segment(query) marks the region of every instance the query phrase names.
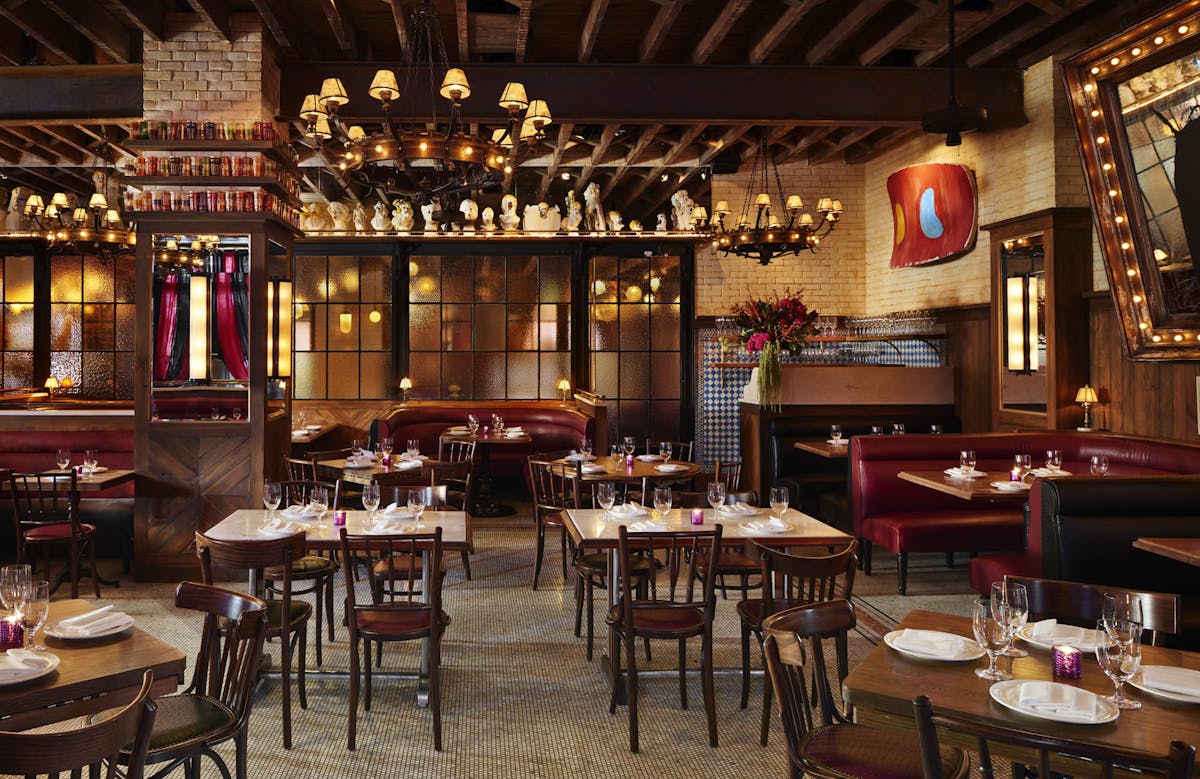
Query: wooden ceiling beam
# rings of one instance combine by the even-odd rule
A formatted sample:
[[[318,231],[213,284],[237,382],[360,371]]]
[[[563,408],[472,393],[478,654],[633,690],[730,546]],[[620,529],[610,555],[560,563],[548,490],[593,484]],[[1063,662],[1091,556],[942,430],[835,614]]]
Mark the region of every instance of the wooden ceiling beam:
[[[86,134],[79,130],[70,126],[42,125],[34,125],[35,129],[44,134],[53,138],[61,143],[76,149],[83,156],[99,155],[94,153],[91,147],[92,141]],[[110,151],[108,162],[112,162],[115,155]]]
[[[45,150],[55,157],[49,162],[56,163],[66,161],[73,165],[82,165],[87,154],[87,150],[81,151],[63,143],[32,126],[21,127],[9,126],[7,130],[23,140],[33,148],[34,147]]]
[[[186,0],[192,8],[210,28],[216,32],[227,42],[233,42],[233,37],[228,0]]]
[[[22,5],[0,2],[0,18],[6,19],[15,25],[36,42],[60,57],[69,64],[77,64],[82,61],[80,41],[80,37],[76,31],[63,25],[60,19],[41,5],[28,2]]]
[[[644,127],[637,140],[626,155],[625,164],[617,168],[609,183],[610,191],[614,190],[616,186],[632,168],[637,159],[654,140],[664,125],[659,123]]]
[[[809,49],[805,58],[809,65],[815,65],[828,60],[855,35],[861,31],[890,0],[860,0],[829,30],[819,37]]]
[[[686,0],[669,0],[661,4],[643,38],[639,50],[639,61],[643,63],[651,62],[656,56],[672,26],[682,10]]]
[[[702,126],[690,128],[683,135],[662,158],[663,162],[651,170],[626,196],[621,203],[620,208],[625,209],[631,204],[656,180],[660,179],[664,173],[668,172],[672,164],[671,161],[689,147],[706,128]]]
[[[1039,19],[1019,26],[973,53],[965,61],[969,67],[979,67],[984,66],[1058,23],[1074,13],[1091,4],[1092,0],[1083,0],[1069,7],[1052,6],[1052,10],[1043,10],[1043,14]]]
[[[827,146],[828,147],[809,152],[808,164],[820,164],[832,160],[834,156],[856,143],[863,140],[877,131],[877,128],[863,127],[850,130]]]
[[[94,120],[133,121],[142,117],[142,65],[39,66],[9,67],[0,68],[0,118],[0,125],[12,125],[58,123],[75,124]]]
[[[132,157],[139,156],[122,143],[128,138],[127,132],[122,128],[106,125],[101,125],[94,127],[84,124],[74,126],[86,135],[100,142],[100,145],[107,144],[117,153],[113,157],[121,155]]]
[[[385,0],[390,8],[403,62],[412,62],[413,58],[412,44],[408,29],[408,20],[403,5],[403,0]]]
[[[531,20],[532,0],[520,0],[518,6],[518,16],[515,49],[515,62],[521,63],[525,62],[527,51],[529,29]]]
[[[864,66],[874,65],[884,56],[896,48],[916,30],[926,24],[931,17],[937,13],[939,6],[935,3],[923,3],[912,10],[906,18],[886,31],[884,35],[861,51],[858,58],[858,64]]]
[[[729,128],[715,144],[711,144],[699,157],[696,165],[684,174],[677,183],[676,190],[682,188],[703,171],[708,164],[719,154],[729,149],[748,132],[753,129],[751,125],[742,125],[735,127]],[[652,214],[668,200],[673,192],[669,192],[652,203],[645,213]],[[711,184],[711,176],[708,176],[696,194],[704,192]]]
[[[22,156],[21,150],[17,148],[0,141],[0,158],[9,162],[15,165],[18,164]],[[11,170],[8,174],[10,178],[14,178],[15,174]]]
[[[780,143],[783,139],[797,127],[797,125],[784,125],[782,126],[770,128],[767,135],[767,144],[768,148]],[[741,160],[747,160],[752,159],[758,149],[758,143],[751,145],[741,153]]]
[[[993,9],[990,13],[961,29],[961,23],[956,25],[956,46],[961,52],[962,46],[976,36],[992,27],[1007,16],[1020,8],[1024,4],[1018,0],[1004,0],[993,5]],[[920,68],[937,62],[949,54],[949,47],[948,43],[924,52],[917,56],[915,63]]]
[[[776,165],[783,165],[797,158],[811,147],[823,140],[840,128],[834,126],[818,127],[807,133],[789,148],[773,156],[773,160]]]
[[[898,144],[922,133],[921,128],[890,128],[880,132],[868,142],[858,144],[847,149],[845,159],[847,164],[859,164],[875,157]]]
[[[62,21],[92,42],[95,47],[117,63],[127,63],[131,61],[130,31],[127,26],[116,18],[94,0],[42,0],[43,4],[57,15]]]
[[[0,66],[20,66],[23,61],[22,51],[26,43],[25,34],[16,25],[8,24],[0,24]]]
[[[283,0],[252,0],[255,7],[283,53],[292,56],[299,54],[301,49],[301,32],[294,14],[283,4]]]
[[[23,173],[32,181],[40,182],[29,186],[43,194],[51,194],[57,191],[64,191],[74,193],[89,193],[93,191],[93,185],[90,179],[72,173],[65,169],[49,167],[31,166],[22,166]]]
[[[1048,57],[1066,51],[1079,51],[1098,40],[1102,40],[1122,30],[1129,28],[1136,21],[1146,18],[1161,7],[1159,0],[1140,0],[1140,2],[1123,3],[1105,13],[1090,16],[1086,22],[1065,24],[1066,29],[1047,40],[1034,49],[1023,51],[1016,60],[1017,67],[1024,69]]]
[[[749,62],[756,65],[763,63],[799,22],[814,8],[819,4],[822,0],[791,0],[788,7],[777,21],[773,23],[753,45],[750,51]]]
[[[333,34],[339,49],[347,56],[353,55],[356,50],[356,43],[357,34],[353,23],[338,0],[319,0],[322,10]]]
[[[48,164],[53,165],[59,162],[59,158],[57,154],[36,141],[26,128],[11,126],[0,129],[0,138],[13,147],[19,149],[25,153]]]
[[[161,41],[164,36],[164,26],[165,4],[156,0],[108,0],[108,5],[119,12],[146,35],[156,41]]]
[[[468,13],[467,0],[455,0],[456,36],[459,62],[470,62],[470,47]]]
[[[558,137],[538,188],[536,197],[540,200],[545,197],[562,161],[563,155],[567,148],[574,127],[573,123],[567,122],[559,125]]]
[[[693,50],[691,57],[692,64],[697,65],[706,63],[740,17],[750,6],[752,0],[726,0],[725,4],[703,37]]]
[[[588,162],[583,168],[577,180],[575,187],[576,196],[580,195],[593,174],[598,163],[600,163],[608,150],[620,129],[620,125],[616,124],[604,125],[599,141],[593,148]]]
[[[591,0],[587,17],[581,33],[578,54],[578,60],[581,64],[591,60],[597,38],[609,5],[610,0]]]

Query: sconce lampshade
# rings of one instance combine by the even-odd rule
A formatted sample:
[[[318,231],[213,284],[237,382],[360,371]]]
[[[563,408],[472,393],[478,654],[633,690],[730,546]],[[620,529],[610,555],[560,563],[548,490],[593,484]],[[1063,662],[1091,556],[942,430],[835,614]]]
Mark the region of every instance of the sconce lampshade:
[[[52,390],[54,389],[58,389],[60,385],[58,379],[53,376],[49,376],[44,383],[44,388]]]
[[[42,197],[37,194],[31,194],[28,198],[24,210],[26,214],[33,213],[41,214],[44,208],[44,202]]]
[[[410,378],[406,376],[401,379],[399,384],[399,388],[406,391],[411,390],[413,386],[412,382]]]
[[[1086,403],[1093,404],[1098,403],[1098,396],[1095,389],[1086,384],[1079,389],[1075,398],[1075,404],[1081,404]]]
[[[566,392],[571,389],[570,383],[568,379],[564,377],[565,378],[560,378],[556,386],[559,391]]]
[[[1005,283],[1006,316],[1005,322],[1007,349],[1006,368],[1014,372],[1029,373],[1038,371],[1038,303],[1037,280],[1027,275],[1009,277]]]
[[[349,334],[352,332],[353,324],[353,317],[351,311],[345,310],[339,316],[339,331],[344,334]]]
[[[293,299],[293,286],[291,281],[277,279],[269,282],[267,288],[267,378],[276,379],[290,377],[291,370]]]
[[[209,354],[208,341],[208,278],[202,275],[192,275],[190,279],[189,332],[189,379],[206,379],[208,375]]]
[[[319,96],[315,94],[308,94],[304,98],[300,112],[300,117],[306,121],[314,122],[319,118],[325,116],[326,112],[319,102]]]
[[[550,123],[552,119],[546,100],[533,100],[530,104],[525,117],[525,121],[533,124],[536,129]]]

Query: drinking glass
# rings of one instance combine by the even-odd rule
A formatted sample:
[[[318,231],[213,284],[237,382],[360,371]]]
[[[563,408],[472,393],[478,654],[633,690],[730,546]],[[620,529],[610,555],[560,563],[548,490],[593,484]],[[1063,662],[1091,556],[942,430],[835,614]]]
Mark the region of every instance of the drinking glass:
[[[1027,454],[1016,454],[1014,457],[1014,465],[1019,468],[1021,477],[1024,478],[1029,472],[1032,466],[1031,455]]]
[[[900,422],[892,424],[892,435],[904,435],[906,431],[905,430],[905,424]]]
[[[410,489],[408,495],[407,507],[414,521],[419,521],[422,514],[426,506],[426,492],[425,488]]]
[[[70,451],[66,449],[60,449],[56,451],[56,459],[55,461],[57,466],[60,471],[66,471],[70,463]]]
[[[610,445],[610,456],[614,464],[615,463],[620,463],[623,458],[621,445],[615,443]]]
[[[23,610],[25,634],[29,644],[28,648],[34,651],[45,651],[47,647],[36,642],[36,634],[42,627],[47,619],[50,599],[50,583],[46,581],[35,581],[30,584],[28,602]]]
[[[407,439],[406,444],[406,453],[410,459],[416,459],[420,453],[420,443],[418,439]]]
[[[318,512],[318,518],[322,517],[328,508],[329,502],[328,491],[326,487],[320,486],[316,486],[312,488],[309,497],[310,505],[312,509]]]
[[[659,453],[664,462],[669,462],[673,452],[673,447],[670,441],[664,441],[659,443]]]
[[[364,448],[364,442],[360,439],[353,439],[350,445],[351,455],[356,457],[360,455]]]
[[[219,408],[213,407],[210,411],[210,418],[213,420],[221,420],[221,412]]]
[[[505,422],[503,418],[499,416],[494,416],[493,420],[494,422],[494,427],[493,432],[496,434],[503,434],[505,427]]]
[[[1015,637],[1028,620],[1029,612],[1027,589],[1024,585],[1014,583],[992,582],[990,595],[993,619],[1006,625],[1009,630],[1007,645],[1001,654],[1008,657],[1016,658],[1027,657],[1029,652],[1013,645]]]
[[[271,518],[273,518],[275,512],[278,508],[282,500],[282,486],[277,482],[265,482],[263,489],[263,501],[264,505],[269,511]]]
[[[368,520],[372,520],[380,502],[380,487],[378,483],[373,483],[364,485],[361,498],[364,509],[368,511]]]
[[[977,459],[975,450],[960,450],[960,470],[964,472],[974,472],[977,463]]]
[[[494,412],[491,416],[491,423],[494,430],[500,424],[501,420],[500,416]]]
[[[725,503],[726,495],[726,489],[724,482],[715,481],[709,483],[707,489],[707,500],[714,510],[716,510]]]
[[[479,427],[479,421],[477,415],[472,414],[468,416],[467,426],[471,434],[475,435]]]
[[[843,434],[841,426],[838,424],[832,424],[830,427],[830,439],[834,441],[840,441]]]
[[[84,451],[83,464],[84,478],[90,478],[95,471],[98,465],[98,459],[96,450],[89,449]]]
[[[615,491],[614,484],[609,482],[605,482],[596,484],[595,493],[596,501],[604,510],[604,515],[606,519],[615,502]]]
[[[592,439],[584,437],[580,442],[579,452],[585,460],[591,459],[593,447]]]
[[[235,421],[239,421],[242,419],[243,413],[241,406],[235,406],[231,412],[232,419]]]
[[[884,435],[884,425],[871,425],[871,435]]]
[[[302,429],[306,428],[307,424],[307,417],[305,412],[302,411],[297,414],[298,429]]]
[[[1131,640],[1125,641],[1116,640],[1109,633],[1110,627],[1103,619],[1097,625],[1100,636],[1095,651],[1098,662],[1102,670],[1114,682],[1114,695],[1105,697],[1120,709],[1132,710],[1141,708],[1141,702],[1123,697],[1122,691],[1124,683],[1137,672],[1141,662],[1140,627],[1129,623],[1115,626],[1119,633],[1131,636]]]
[[[930,433],[934,435],[939,435],[943,433],[943,426],[940,424],[930,424]]]
[[[653,504],[655,509],[661,517],[665,518],[666,512],[670,510],[672,506],[672,492],[670,487],[655,487],[653,495]]]
[[[391,438],[383,438],[378,442],[378,447],[381,454],[386,455],[390,455],[393,450],[393,442]]]
[[[1142,605],[1141,600],[1132,593],[1110,592],[1103,592],[1102,621],[1115,624],[1119,622],[1126,622],[1140,626],[1143,624]],[[1119,640],[1119,636],[1113,636]]]
[[[622,447],[624,452],[627,457],[632,455],[636,448],[636,439],[632,436],[626,436],[623,438]]]
[[[1106,475],[1109,469],[1109,457],[1106,455],[1092,455],[1090,462],[1090,470],[1092,475],[1097,476],[1102,476]]]
[[[1062,458],[1061,451],[1056,449],[1046,450],[1045,465],[1047,469],[1053,472],[1061,469],[1062,463]]]
[[[997,668],[997,659],[1008,642],[1008,626],[995,620],[992,615],[991,598],[979,598],[974,602],[972,627],[976,641],[988,656],[989,664],[987,669],[979,668],[975,670],[977,676],[991,680],[1005,680],[1013,678],[1011,674]]]
[[[769,496],[769,503],[772,512],[776,517],[781,518],[786,511],[790,501],[790,494],[787,486],[771,486]]]
[[[14,564],[0,568],[0,600],[7,609],[16,611],[23,608],[29,597],[32,578],[31,573],[31,566],[27,564]]]

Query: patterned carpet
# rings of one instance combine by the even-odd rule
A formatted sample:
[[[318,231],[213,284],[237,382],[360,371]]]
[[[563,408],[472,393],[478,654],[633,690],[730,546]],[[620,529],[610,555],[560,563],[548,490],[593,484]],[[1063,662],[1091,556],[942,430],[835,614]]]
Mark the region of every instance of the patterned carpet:
[[[641,682],[641,754],[629,753],[625,708],[608,714],[608,683],[598,661],[603,642],[602,618],[597,616],[597,661],[586,662],[584,640],[573,637],[573,594],[560,577],[556,538],[549,541],[539,591],[530,590],[534,538],[531,526],[478,528],[472,565],[474,581],[466,581],[456,560],[450,560],[444,595],[445,607],[452,619],[443,647],[443,753],[433,751],[430,711],[416,707],[414,682],[376,679],[372,712],[360,713],[357,751],[345,750],[348,680],[309,676],[309,709],[301,711],[293,700],[294,748],[283,750],[280,733],[280,691],[277,677],[268,677],[260,684],[250,727],[250,777],[291,778],[321,770],[328,776],[515,777],[603,777],[640,775],[662,777],[786,776],[782,731],[776,720],[768,748],[757,745],[762,681],[755,677],[750,708],[739,710],[740,674],[718,675],[716,683],[720,747],[708,748],[699,678],[689,678],[687,711],[680,708],[675,678],[651,678]],[[850,640],[853,666],[909,608],[941,608],[960,611],[966,601],[965,566],[949,569],[918,559],[910,575],[912,597],[894,596],[895,578],[885,559],[877,559],[875,576],[858,576],[855,599],[861,615],[859,633]],[[194,655],[197,618],[172,608],[173,585],[125,582],[105,596],[136,617],[141,628]],[[740,668],[740,652],[734,600],[719,602],[714,657],[718,668]],[[417,662],[416,644],[385,649],[383,670],[411,670]],[[346,632],[339,624],[334,645],[326,645],[323,671],[348,668]],[[659,642],[650,669],[674,668],[675,647]],[[698,641],[693,641],[688,663],[698,665]],[[206,763],[203,777],[220,775]],[[602,613],[602,594],[597,594],[597,613]]]

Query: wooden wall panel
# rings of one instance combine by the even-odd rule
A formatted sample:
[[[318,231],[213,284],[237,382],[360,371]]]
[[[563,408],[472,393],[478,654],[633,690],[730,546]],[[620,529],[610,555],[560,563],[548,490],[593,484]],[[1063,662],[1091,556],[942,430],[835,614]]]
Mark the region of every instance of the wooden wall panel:
[[[964,432],[987,432],[991,430],[993,401],[992,397],[990,307],[984,305],[944,309],[937,313],[947,330],[948,363],[954,368],[954,386],[956,413],[960,418]]]

